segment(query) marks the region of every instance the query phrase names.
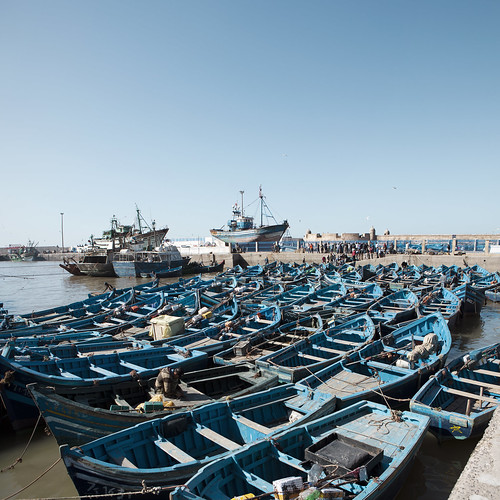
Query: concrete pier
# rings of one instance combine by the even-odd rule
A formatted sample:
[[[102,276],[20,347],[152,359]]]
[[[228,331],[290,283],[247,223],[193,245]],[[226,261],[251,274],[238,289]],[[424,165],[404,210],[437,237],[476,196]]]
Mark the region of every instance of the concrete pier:
[[[356,265],[374,264],[375,266],[379,264],[386,265],[395,262],[399,264],[403,262],[417,266],[424,264],[430,266],[438,267],[443,264],[448,266],[455,265],[462,267],[478,265],[484,268],[490,272],[500,271],[500,254],[471,253],[460,255],[447,254],[439,255],[417,254],[399,254],[389,254],[385,257],[379,258],[367,259],[356,261]],[[320,253],[282,252],[278,253],[272,252],[254,252],[250,253],[228,254],[214,255],[218,261],[226,259],[226,267],[231,267],[239,263],[243,267],[260,264],[264,264],[267,258],[268,262],[279,261],[285,263],[301,263],[303,262],[321,264],[323,257],[327,255]]]
[[[462,473],[449,496],[449,500],[495,500],[500,498],[500,411],[497,409],[482,438],[474,450]]]
[[[444,254],[440,255],[418,254],[389,254],[384,257],[356,261],[357,265],[371,264],[376,265],[380,264],[385,265],[395,262],[399,264],[404,262],[418,266],[422,264],[437,267],[441,265],[456,265],[462,267],[478,265],[491,272],[500,271],[500,254],[487,254],[479,252],[476,253],[466,253],[462,255]],[[263,265],[266,261],[270,262],[277,261],[285,263],[300,263],[305,262],[318,265],[326,255],[322,253],[296,252],[249,252],[247,253],[212,253],[218,263],[225,259],[225,268],[231,268],[238,264],[244,267],[256,265]],[[47,260],[62,262],[64,257],[78,259],[83,255],[76,253],[51,253],[42,255]],[[200,261],[207,263],[212,260],[212,255],[192,255],[191,260],[195,262]]]

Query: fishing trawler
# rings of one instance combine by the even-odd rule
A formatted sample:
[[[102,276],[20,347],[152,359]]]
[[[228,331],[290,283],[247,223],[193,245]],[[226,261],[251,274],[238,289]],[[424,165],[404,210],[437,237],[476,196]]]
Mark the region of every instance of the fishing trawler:
[[[162,244],[169,229],[168,226],[157,230],[155,220],[149,225],[142,215],[140,209],[136,206],[137,225],[121,225],[114,215],[111,220],[111,228],[104,231],[101,238],[95,238],[91,235],[89,248],[78,262],[73,259],[66,261],[59,266],[74,275],[85,275],[97,277],[113,277],[117,276],[113,267],[113,261],[116,254],[123,250],[131,252],[144,251],[153,251]]]
[[[227,243],[236,244],[240,243],[261,242],[275,242],[279,241],[289,226],[286,220],[279,224],[271,213],[264,199],[261,186],[259,188],[260,212],[260,225],[257,226],[254,221],[254,217],[244,215],[243,195],[244,191],[240,191],[242,198],[241,207],[236,203],[233,207],[233,216],[227,223],[228,229],[211,229],[210,232],[213,236]],[[276,224],[268,225],[264,225],[264,217],[273,219]]]

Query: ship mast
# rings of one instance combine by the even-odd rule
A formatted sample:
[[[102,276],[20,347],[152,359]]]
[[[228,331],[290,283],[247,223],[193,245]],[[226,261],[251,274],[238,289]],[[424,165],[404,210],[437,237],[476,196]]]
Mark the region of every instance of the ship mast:
[[[262,188],[260,184],[259,189],[259,194],[261,211],[260,218],[260,225],[262,228],[263,224],[263,199]]]
[[[140,210],[136,203],[136,208],[137,218],[139,229],[139,234],[142,234],[141,217]]]
[[[244,190],[240,190],[241,198],[241,217],[245,216],[244,215],[243,209],[244,211],[243,198]]]

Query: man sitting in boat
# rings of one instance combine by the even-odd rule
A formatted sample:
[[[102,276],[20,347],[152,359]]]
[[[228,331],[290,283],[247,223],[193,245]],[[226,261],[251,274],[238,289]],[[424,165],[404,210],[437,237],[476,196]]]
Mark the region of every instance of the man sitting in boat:
[[[183,374],[183,369],[178,367],[174,368],[167,367],[162,369],[158,375],[155,384],[155,388],[156,392],[161,392],[166,397],[180,399],[184,396],[184,392],[180,386],[180,380]]]

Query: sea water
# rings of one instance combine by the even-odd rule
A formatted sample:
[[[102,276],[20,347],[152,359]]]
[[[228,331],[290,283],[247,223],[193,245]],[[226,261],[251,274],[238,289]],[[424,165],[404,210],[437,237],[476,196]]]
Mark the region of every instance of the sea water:
[[[0,432],[0,497],[21,499],[60,498],[79,497],[63,463],[59,459],[59,449],[55,439],[40,426],[33,432],[32,428],[14,434],[7,426],[1,426]],[[11,315],[20,314],[86,299],[90,293],[99,293],[105,290],[106,282],[118,288],[133,286],[148,281],[140,278],[96,278],[70,275],[55,262],[0,262],[0,300]],[[421,500],[425,499],[446,500],[478,440],[450,441],[439,444],[432,434],[428,433],[412,468],[410,474],[396,500]],[[483,308],[481,315],[464,318],[453,332],[453,345],[448,359],[452,359],[474,349],[500,341],[500,304],[490,302]],[[172,279],[163,281],[176,281]]]

